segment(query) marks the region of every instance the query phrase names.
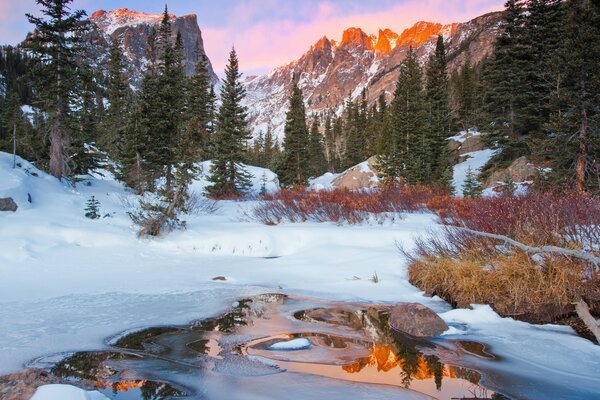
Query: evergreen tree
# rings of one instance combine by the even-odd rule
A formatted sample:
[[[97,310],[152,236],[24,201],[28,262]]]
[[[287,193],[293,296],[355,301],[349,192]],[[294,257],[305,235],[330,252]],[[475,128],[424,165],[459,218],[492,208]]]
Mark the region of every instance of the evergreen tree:
[[[566,14],[563,20],[562,43],[553,58],[553,63],[557,66],[561,84],[554,86],[552,107],[553,115],[547,127],[551,133],[543,143],[546,154],[546,161],[552,165],[551,180],[561,184],[570,184],[575,180],[575,186],[579,191],[589,190],[596,191],[600,190],[600,71],[598,63],[600,56],[600,4],[594,1],[582,0],[570,0],[565,3]]]
[[[468,198],[476,198],[481,197],[482,188],[476,173],[469,167],[466,172],[466,178],[463,187],[463,197]]]
[[[527,8],[528,14],[526,21],[524,36],[528,51],[530,55],[529,72],[526,78],[527,83],[524,88],[530,91],[521,110],[526,127],[524,131],[539,134],[543,131],[544,124],[549,120],[551,111],[551,96],[553,88],[556,84],[560,85],[560,73],[553,62],[552,57],[560,46],[562,39],[561,24],[564,19],[564,7],[561,0],[528,0]]]
[[[322,135],[319,131],[319,124],[318,119],[315,118],[311,126],[308,149],[308,160],[309,175],[312,177],[316,177],[321,175],[327,171],[327,162],[325,158],[325,154]]]
[[[214,102],[210,75],[207,66],[207,58],[200,55],[198,42],[196,45],[196,53],[198,57],[194,75],[189,79],[187,90],[188,94],[186,114],[186,129],[190,131],[192,142],[191,144],[195,151],[197,160],[207,159],[209,152],[209,144],[211,140],[212,127],[214,114]]]
[[[248,189],[250,185],[249,175],[241,163],[245,158],[246,143],[250,136],[247,126],[247,112],[245,107],[240,105],[246,94],[239,70],[239,63],[235,49],[231,49],[225,73],[225,78],[220,96],[221,104],[216,119],[215,132],[213,136],[214,148],[213,162],[209,179],[212,183],[207,189],[211,195],[239,195]]]
[[[71,113],[71,126],[70,153],[69,162],[71,173],[76,175],[85,174],[89,171],[98,167],[101,156],[94,145],[99,135],[101,118],[103,114],[102,98],[99,94],[100,88],[97,83],[99,79],[99,74],[86,66],[81,66],[78,73],[79,77],[76,83],[78,86],[77,90],[79,94],[78,98],[74,100],[75,106]]]
[[[102,134],[101,144],[106,148],[113,159],[120,160],[124,147],[124,138],[128,115],[132,99],[132,95],[119,41],[113,38],[109,52],[109,61],[107,85],[107,90],[108,106],[104,120],[102,124]]]
[[[35,26],[35,32],[27,38],[26,46],[34,56],[34,73],[36,84],[36,89],[41,109],[47,113],[50,142],[50,156],[49,165],[50,173],[59,179],[72,173],[69,164],[69,151],[71,135],[70,123],[71,111],[71,106],[76,95],[73,90],[77,85],[77,59],[83,51],[82,42],[82,36],[88,26],[83,20],[86,14],[81,10],[70,12],[69,5],[73,0],[36,0],[36,3],[42,7],[41,12],[44,17],[37,17],[30,14],[26,14],[28,21]]]
[[[353,103],[349,97],[346,102],[345,109],[345,137],[344,168],[349,168],[365,160],[365,149],[366,145],[365,140],[364,133],[366,122],[361,114],[361,109],[358,105]]]
[[[306,115],[302,91],[298,86],[294,75],[292,79],[292,88],[289,100],[289,107],[286,117],[286,121],[284,129],[283,156],[282,164],[278,170],[280,181],[283,185],[305,185],[309,176],[308,165],[309,158],[308,151],[308,147],[309,137],[306,122]]]
[[[381,155],[389,154],[393,151],[394,142],[392,136],[390,121],[390,114],[387,103],[385,92],[382,92],[379,97],[378,102],[378,113],[377,118],[379,130],[376,154]]]
[[[445,172],[449,167],[449,158],[447,142],[446,139],[451,135],[452,122],[449,101],[449,84],[448,80],[446,54],[443,37],[438,35],[435,53],[431,56],[427,65],[427,73],[426,96],[429,108],[429,139],[430,147],[428,157],[431,163],[432,176],[430,182],[441,182]]]
[[[99,219],[100,217],[100,202],[94,197],[96,196],[91,196],[86,203],[85,213],[85,217],[91,219]]]
[[[500,135],[506,133],[515,140],[519,135],[527,132],[527,125],[522,118],[522,109],[530,99],[530,89],[527,85],[527,76],[531,73],[532,55],[527,46],[525,38],[525,17],[523,0],[508,0],[505,6],[503,29],[495,43],[493,56],[488,65],[482,78],[485,86],[484,102],[485,110],[491,121],[493,130]]]
[[[468,54],[466,59],[460,70],[455,73],[452,80],[455,108],[454,112],[458,123],[462,130],[466,130],[472,128],[476,125],[476,117],[479,107],[477,100],[478,80],[478,75],[476,67],[472,65],[471,58]]]
[[[427,157],[429,145],[427,138],[429,130],[427,122],[427,105],[425,99],[425,95],[422,84],[422,72],[416,55],[411,46],[406,58],[400,66],[400,73],[396,87],[395,95],[391,108],[391,136],[393,143],[391,152],[379,158],[383,176],[388,183],[394,183],[399,176],[409,183],[424,182],[425,178],[431,174],[431,164]]]

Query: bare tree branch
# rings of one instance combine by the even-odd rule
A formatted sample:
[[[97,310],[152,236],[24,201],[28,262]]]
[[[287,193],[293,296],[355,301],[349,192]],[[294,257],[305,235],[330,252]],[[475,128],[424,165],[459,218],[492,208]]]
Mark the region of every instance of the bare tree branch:
[[[559,254],[565,256],[577,258],[593,264],[595,273],[600,269],[600,257],[597,256],[589,252],[582,250],[575,250],[554,246],[547,246],[535,247],[526,245],[506,236],[473,230],[468,228],[458,227],[454,227],[455,229],[478,236],[485,237],[502,241],[519,249],[528,253],[550,253]]]

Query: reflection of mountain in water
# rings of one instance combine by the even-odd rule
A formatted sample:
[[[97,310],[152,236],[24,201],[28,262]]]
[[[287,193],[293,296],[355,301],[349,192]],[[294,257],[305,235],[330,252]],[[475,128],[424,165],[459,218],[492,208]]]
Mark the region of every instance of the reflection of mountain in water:
[[[481,376],[478,372],[442,363],[437,352],[439,348],[434,343],[397,334],[389,329],[387,323],[387,306],[330,302],[280,295],[263,295],[237,302],[230,311],[223,315],[184,327],[155,327],[121,335],[111,340],[113,350],[101,352],[83,352],[67,355],[58,363],[49,361],[53,375],[79,382],[82,387],[99,389],[114,400],[137,398],[159,400],[188,395],[192,398],[213,398],[205,394],[208,379],[220,385],[232,376],[258,381],[265,376],[271,376],[272,385],[294,378],[288,373],[295,372],[307,377],[333,378],[339,382],[348,381],[357,384],[374,384],[373,391],[383,390],[416,391],[439,399],[470,398],[475,394],[478,399],[490,398],[490,392],[478,385]],[[310,342],[310,346],[289,351],[272,350],[272,344],[302,338]],[[460,354],[466,354],[457,346],[452,362],[460,365]],[[249,388],[237,387],[232,390],[245,394],[244,390],[256,390],[251,383]]]

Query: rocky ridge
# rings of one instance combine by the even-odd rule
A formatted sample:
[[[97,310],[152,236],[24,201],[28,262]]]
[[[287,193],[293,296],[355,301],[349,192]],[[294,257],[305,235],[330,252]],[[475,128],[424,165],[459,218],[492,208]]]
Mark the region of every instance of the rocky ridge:
[[[298,59],[273,70],[268,74],[246,80],[248,96],[246,100],[252,129],[255,135],[270,128],[281,140],[283,132],[289,87],[293,73],[297,76],[305,97],[307,113],[318,113],[331,109],[339,114],[346,98],[358,98],[365,87],[368,91],[368,101],[373,104],[383,90],[391,98],[398,75],[398,66],[406,56],[410,46],[414,48],[421,62],[425,63],[429,56],[434,50],[438,34],[443,36],[448,50],[449,70],[454,71],[461,67],[468,56],[475,63],[480,61],[491,52],[494,41],[498,34],[501,21],[501,13],[490,13],[464,23],[442,24],[422,21],[398,34],[389,29],[380,29],[378,35],[369,35],[359,28],[350,28],[344,31],[340,42],[324,37],[311,46],[309,50]]]
[[[144,67],[147,62],[146,56],[147,40],[152,31],[152,27],[158,28],[163,16],[162,14],[149,14],[130,10],[125,7],[110,12],[99,10],[91,14],[89,20],[93,25],[93,29],[88,35],[87,40],[90,44],[89,48],[92,55],[97,61],[98,67],[105,67],[107,62],[111,40],[118,39],[121,43],[127,68],[131,81],[131,85],[135,88],[139,87]],[[184,59],[187,75],[193,75],[197,59],[204,59],[207,63],[209,71],[213,78],[214,83],[218,83],[218,78],[213,69],[204,49],[202,33],[198,25],[196,14],[190,14],[178,17],[170,13],[172,28],[173,42],[178,32],[182,34],[184,49]]]

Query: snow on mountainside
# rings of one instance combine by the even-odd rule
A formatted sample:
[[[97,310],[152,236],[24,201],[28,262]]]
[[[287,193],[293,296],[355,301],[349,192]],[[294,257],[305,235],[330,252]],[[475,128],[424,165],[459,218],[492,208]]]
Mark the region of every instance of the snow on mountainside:
[[[462,65],[469,53],[473,62],[477,62],[490,53],[501,22],[501,13],[491,13],[474,19],[468,22],[445,25],[427,22],[419,22],[399,35],[388,29],[380,30],[377,36],[369,35],[358,28],[350,28],[345,31],[340,42],[324,37],[316,43],[299,59],[277,68],[265,75],[249,79],[246,83],[248,95],[245,102],[249,109],[251,128],[256,135],[270,127],[278,138],[282,138],[291,79],[293,74],[297,76],[304,95],[308,115],[329,109],[339,113],[342,105],[349,94],[355,100],[364,88],[368,89],[368,102],[373,103],[383,90],[390,98],[394,90],[398,74],[398,66],[405,57],[409,47],[413,46],[421,61],[425,62],[434,49],[438,34],[442,35],[446,42],[450,71],[456,70]]]
[[[125,58],[129,76],[133,87],[139,87],[143,69],[147,61],[146,57],[147,41],[153,27],[158,27],[162,19],[162,14],[150,14],[129,10],[124,7],[110,12],[99,10],[93,13],[89,19],[95,27],[87,37],[91,54],[97,61],[97,67],[106,68],[111,39],[116,39],[120,41]],[[196,45],[198,45],[199,55],[207,61],[209,71],[215,84],[219,81],[204,50],[202,34],[195,13],[178,17],[170,14],[172,28],[173,42],[178,32],[181,33],[184,46],[184,56],[186,68],[186,74],[191,75],[194,70],[197,58],[196,53]]]

